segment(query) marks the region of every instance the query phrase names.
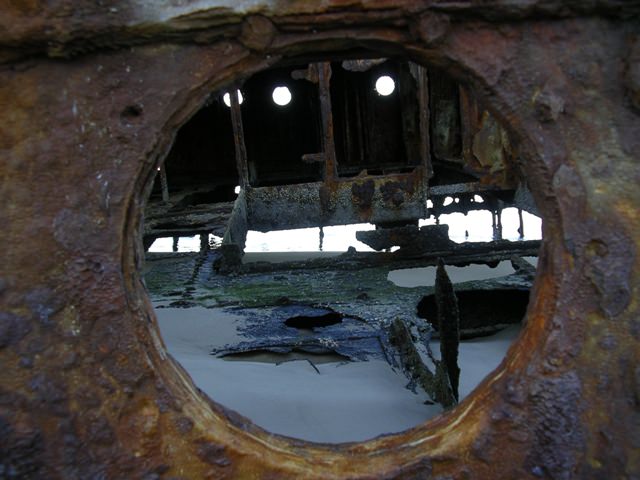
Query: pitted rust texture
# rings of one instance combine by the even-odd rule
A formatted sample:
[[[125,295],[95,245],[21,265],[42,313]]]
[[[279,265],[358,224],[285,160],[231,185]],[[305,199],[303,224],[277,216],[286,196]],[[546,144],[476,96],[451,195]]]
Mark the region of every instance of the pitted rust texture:
[[[375,191],[375,184],[373,180],[370,179],[365,181],[352,183],[351,190],[351,195],[352,201],[357,208],[362,211],[370,211],[372,207],[373,199]]]
[[[66,10],[66,4],[14,4],[1,12],[0,95],[4,118],[0,139],[2,181],[0,218],[6,246],[0,268],[0,435],[0,463],[4,476],[31,478],[629,478],[640,476],[638,372],[640,361],[639,307],[640,265],[639,170],[640,133],[636,97],[636,49],[628,40],[637,34],[638,2],[495,2],[491,3],[388,1],[347,5],[343,2],[264,2],[250,5],[272,24],[243,18],[249,6],[223,7],[212,1],[181,6],[119,1],[110,14],[92,5]],[[519,141],[524,173],[545,222],[545,240],[525,331],[503,365],[455,410],[409,431],[359,444],[335,446],[317,445],[270,435],[201,396],[181,367],[167,358],[138,272],[141,255],[141,213],[156,170],[176,131],[204,102],[209,93],[276,63],[282,57],[344,51],[358,47],[407,54],[414,62],[445,67],[459,82],[468,83]]]
[[[411,183],[407,189],[403,183],[394,181],[388,181],[381,185],[380,190],[385,204],[398,208],[405,202],[405,192],[409,195],[412,193],[411,188]]]
[[[380,223],[414,219],[426,217],[426,196],[425,185],[420,181],[424,171],[419,167],[410,173],[359,177],[346,179],[334,178],[319,182],[267,187],[247,188],[247,210],[248,228],[255,230],[264,231],[295,228],[314,227],[321,225],[340,225],[367,222]]]

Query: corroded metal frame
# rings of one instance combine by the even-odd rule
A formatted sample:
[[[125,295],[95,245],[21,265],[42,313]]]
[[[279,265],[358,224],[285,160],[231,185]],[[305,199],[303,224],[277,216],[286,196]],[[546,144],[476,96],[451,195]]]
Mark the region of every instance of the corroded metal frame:
[[[266,232],[273,230],[349,224],[367,222],[379,223],[416,220],[428,216],[426,205],[429,173],[431,169],[429,156],[428,111],[426,84],[426,73],[424,67],[416,66],[419,81],[417,101],[420,105],[421,153],[421,163],[415,166],[411,172],[382,175],[359,175],[355,178],[339,178],[335,147],[333,114],[330,88],[332,71],[331,63],[326,61],[309,65],[317,77],[321,113],[322,137],[322,153],[306,155],[307,159],[312,158],[323,163],[322,181],[309,183],[256,187],[246,186],[246,222],[249,229]],[[246,172],[247,158],[239,103],[232,103],[232,120],[237,152],[238,172]]]
[[[36,478],[626,478],[640,475],[640,304],[638,153],[640,149],[637,3],[493,2],[489,3],[392,1],[360,2],[263,2],[229,6],[221,2],[152,5],[147,2],[120,2],[108,14],[91,6],[76,12],[61,12],[62,4],[46,3],[36,14],[14,3],[0,14],[3,36],[0,40],[0,99],[5,120],[0,134],[2,222],[5,242],[0,277],[0,434],[0,461],[6,470]],[[503,362],[458,408],[404,433],[348,445],[318,445],[271,435],[207,399],[165,351],[139,272],[143,256],[140,238],[143,208],[155,174],[177,130],[214,92],[285,58],[317,52],[342,52],[355,47],[405,55],[417,63],[442,66],[462,83],[469,84],[519,141],[524,171],[544,221],[544,240],[526,328]]]

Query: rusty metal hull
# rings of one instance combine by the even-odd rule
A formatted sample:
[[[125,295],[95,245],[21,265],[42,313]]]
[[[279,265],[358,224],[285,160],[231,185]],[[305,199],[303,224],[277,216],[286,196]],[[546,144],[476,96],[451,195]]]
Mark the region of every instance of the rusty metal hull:
[[[417,168],[414,173],[390,175],[378,177],[360,177],[356,179],[344,179],[322,182],[270,187],[251,188],[247,190],[247,203],[248,225],[250,229],[261,231],[334,225],[342,225],[367,222],[378,223],[413,220],[426,217],[426,187],[421,168]]]
[[[5,245],[0,263],[0,462],[3,474],[27,478],[555,478],[632,478],[640,476],[640,275],[639,158],[638,2],[418,2],[412,1],[342,2],[264,2],[197,2],[184,5],[127,1],[72,9],[63,3],[13,3],[0,12],[0,102],[4,121],[0,130],[0,217]],[[457,409],[404,433],[342,446],[316,445],[271,435],[202,396],[183,369],[166,354],[140,275],[142,211],[157,168],[178,127],[197,111],[211,92],[289,57],[363,49],[407,55],[413,62],[444,67],[459,81],[471,85],[519,141],[524,172],[544,221],[544,245],[525,330],[502,364]]]

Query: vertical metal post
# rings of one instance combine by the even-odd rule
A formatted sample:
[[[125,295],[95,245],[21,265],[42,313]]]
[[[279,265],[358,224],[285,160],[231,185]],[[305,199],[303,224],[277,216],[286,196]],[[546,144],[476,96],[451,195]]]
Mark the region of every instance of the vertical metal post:
[[[322,121],[323,135],[323,144],[325,160],[325,181],[331,180],[337,178],[337,167],[333,127],[333,120],[330,91],[331,66],[329,62],[325,62],[317,64],[319,82],[319,91]]]
[[[429,98],[429,87],[427,70],[422,66],[417,66],[418,80],[419,125],[420,133],[420,153],[421,161],[425,168],[425,173],[426,179],[431,178],[434,173],[431,161],[430,148],[430,121]]]
[[[162,195],[162,199],[165,203],[169,201],[168,181],[167,178],[164,161],[160,167],[160,176]]]
[[[473,137],[478,129],[478,104],[465,87],[459,85],[459,91],[461,126],[462,152],[462,157],[466,163],[471,162],[473,155]]]
[[[209,235],[205,233],[206,234],[200,234],[200,253],[207,252],[209,249]]]
[[[249,186],[249,182],[247,156],[240,105],[239,100],[239,90],[235,89],[230,94],[231,114],[232,124],[234,135],[234,140],[236,156],[236,161],[240,185],[243,188]]]
[[[492,226],[493,240],[497,240],[497,210],[494,209],[491,211],[492,215]]]
[[[518,208],[519,226],[518,231],[520,239],[524,239],[524,226],[522,210],[521,208]]]

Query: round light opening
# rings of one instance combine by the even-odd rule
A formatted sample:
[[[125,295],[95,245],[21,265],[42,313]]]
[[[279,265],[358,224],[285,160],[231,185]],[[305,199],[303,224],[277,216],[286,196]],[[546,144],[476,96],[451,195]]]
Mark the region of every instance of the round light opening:
[[[277,86],[273,91],[272,97],[274,102],[275,103],[280,106],[284,106],[290,103],[292,96],[290,90],[285,86]]]
[[[223,95],[223,101],[226,106],[229,107],[231,106],[231,102],[230,95],[228,92]],[[238,91],[237,89],[239,104],[243,104],[243,96],[239,89]]]
[[[387,76],[381,76],[376,80],[375,88],[378,93],[383,96],[387,96],[391,94],[395,89],[395,82],[391,77]]]

